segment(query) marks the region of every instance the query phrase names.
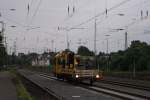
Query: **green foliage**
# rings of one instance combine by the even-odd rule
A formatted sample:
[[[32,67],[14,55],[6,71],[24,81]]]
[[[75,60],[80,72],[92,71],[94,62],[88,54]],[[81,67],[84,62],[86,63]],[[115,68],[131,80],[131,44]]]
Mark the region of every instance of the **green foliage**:
[[[16,71],[15,70],[11,70],[10,72],[14,83],[16,86],[16,88],[18,100],[33,100],[33,99],[28,92],[22,83],[19,76],[16,75]]]
[[[98,62],[101,68],[105,70],[109,67],[109,70],[122,71],[133,71],[134,66],[137,72],[138,71],[143,71],[150,70],[150,45],[146,44],[148,43],[142,42],[141,42],[137,40],[138,41],[132,41],[130,46],[127,50],[123,51],[117,51],[119,52],[112,53],[108,55],[104,53],[102,53],[100,52],[98,56]]]
[[[88,48],[84,46],[80,46],[78,49],[77,54],[84,56],[93,56],[95,54],[93,52],[88,49]]]
[[[2,36],[0,34],[0,66],[1,66],[5,64],[6,64],[6,59],[7,55],[6,50],[3,44],[2,43]]]

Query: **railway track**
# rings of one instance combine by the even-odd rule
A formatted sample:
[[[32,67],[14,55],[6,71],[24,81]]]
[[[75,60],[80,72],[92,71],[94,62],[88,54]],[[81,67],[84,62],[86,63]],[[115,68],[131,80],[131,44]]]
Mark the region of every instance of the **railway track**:
[[[38,92],[40,91],[42,92],[40,92],[42,96],[39,97],[43,100],[44,97],[44,100],[66,100],[66,99],[56,94],[47,88],[42,86],[41,85],[34,82],[26,77],[22,74],[18,73],[18,75],[20,75],[24,81],[25,83],[25,80],[27,84],[28,82],[28,87],[30,84],[30,87],[34,87],[35,90],[35,87]],[[35,73],[35,72],[34,71],[34,73]],[[47,76],[48,78],[48,75]],[[45,77],[46,77],[46,76],[45,75]],[[40,100],[40,99],[39,98],[39,100]]]
[[[150,86],[146,86],[137,84],[135,84],[128,82],[130,83],[118,81],[108,80],[103,80],[99,82],[103,83],[112,84],[122,86],[129,87],[142,90],[150,91]]]
[[[114,89],[107,87],[100,86],[96,85],[90,86],[89,84],[85,83],[80,83],[77,85],[83,88],[97,92],[106,94],[117,97],[122,99],[135,100],[150,100],[150,96],[144,96],[139,94],[127,92],[119,90]],[[58,80],[56,77],[52,77],[46,74],[40,73],[40,77],[41,76],[45,78],[51,79]],[[125,87],[135,88],[137,86],[133,86],[132,84],[132,87],[128,85],[125,85]],[[142,87],[142,86],[139,88],[143,90]],[[121,83],[119,84],[118,82],[118,85],[121,85]],[[117,84],[116,82],[115,86]],[[122,86],[124,85],[123,83]],[[109,83],[111,83],[110,81]]]

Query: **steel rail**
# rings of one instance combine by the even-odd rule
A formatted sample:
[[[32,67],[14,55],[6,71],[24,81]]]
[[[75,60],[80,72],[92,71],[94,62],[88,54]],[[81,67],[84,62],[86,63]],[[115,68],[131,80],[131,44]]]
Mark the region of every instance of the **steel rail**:
[[[109,80],[103,80],[98,82],[104,83],[116,85],[127,87],[129,87],[142,90],[150,91],[150,87],[136,84],[124,82],[119,81],[121,82],[117,81]]]
[[[108,94],[109,95],[123,99],[134,100],[149,100],[150,98],[150,97],[145,96],[137,94],[127,92],[119,90],[112,89],[108,87],[108,88],[100,86],[95,85],[91,86],[89,84],[85,83],[79,83],[78,86],[79,86],[86,89],[94,91],[100,93]],[[43,74],[40,73],[39,75],[46,78],[50,79],[59,80],[55,77],[51,77],[51,76],[44,73],[45,74],[41,73]],[[60,81],[62,81],[61,79]]]

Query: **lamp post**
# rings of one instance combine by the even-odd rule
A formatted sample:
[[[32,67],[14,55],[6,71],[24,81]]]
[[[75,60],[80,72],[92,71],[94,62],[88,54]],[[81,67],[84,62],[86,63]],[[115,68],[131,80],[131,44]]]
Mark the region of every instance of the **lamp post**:
[[[106,50],[106,54],[108,54],[109,50],[108,51],[109,47],[109,40],[108,39],[110,38],[107,38],[111,35],[106,35],[105,34],[107,43]]]
[[[107,38],[111,35],[108,34],[104,36],[106,36],[107,45],[106,50],[106,56],[107,60],[106,69],[108,73],[109,69],[109,55],[108,57],[109,50],[108,52],[109,47],[109,43],[108,39],[110,38]]]
[[[58,25],[58,30],[65,30],[66,32],[66,40],[67,48],[69,51],[69,47],[70,43],[69,45],[69,39],[68,32],[72,30],[78,30],[87,29],[85,28],[77,28],[71,27],[73,28],[63,27],[59,27]]]

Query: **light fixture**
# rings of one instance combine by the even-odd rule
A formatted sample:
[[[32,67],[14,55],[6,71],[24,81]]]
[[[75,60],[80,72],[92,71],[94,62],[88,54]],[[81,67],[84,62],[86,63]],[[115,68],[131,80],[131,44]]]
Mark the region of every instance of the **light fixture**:
[[[74,76],[77,78],[79,78],[79,75]]]
[[[100,78],[100,77],[97,73],[96,78]]]

